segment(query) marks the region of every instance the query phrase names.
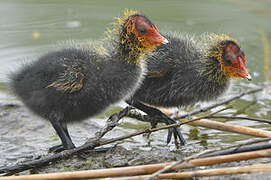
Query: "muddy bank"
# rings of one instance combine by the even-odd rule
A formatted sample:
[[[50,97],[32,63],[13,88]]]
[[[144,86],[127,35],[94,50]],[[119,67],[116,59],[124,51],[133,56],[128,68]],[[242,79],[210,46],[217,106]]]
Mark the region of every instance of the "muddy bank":
[[[0,145],[0,166],[4,166],[31,159],[37,157],[47,155],[48,149],[52,146],[56,145],[60,143],[59,139],[50,123],[41,119],[30,112],[22,105],[16,102],[17,103],[4,103],[0,104],[0,120],[1,124],[0,129],[1,136]],[[95,163],[99,168],[130,165],[142,163],[140,159],[143,158],[145,163],[150,163],[163,162],[169,160],[175,160],[179,157],[182,158],[184,153],[195,152],[200,150],[193,146],[198,144],[196,143],[192,144],[185,148],[183,147],[177,151],[173,143],[167,145],[166,142],[167,130],[159,133],[153,133],[150,137],[142,136],[133,137],[117,143],[117,148],[115,149],[120,149],[121,154],[109,158],[111,153],[107,153],[105,158],[106,159],[112,159],[113,163],[108,163],[102,162],[100,166],[99,163]],[[68,126],[72,138],[76,146],[84,144],[88,139],[94,137],[96,131],[105,125],[105,119],[109,116],[105,115],[100,115],[100,116],[74,124],[69,124]],[[144,128],[150,128],[149,124],[130,119],[121,120],[121,125],[110,132],[104,137],[106,139],[126,135],[140,130]],[[115,108],[104,114],[112,114],[122,108]],[[98,158],[106,155],[102,153],[94,156]],[[126,163],[119,161],[117,157],[122,158],[126,161]],[[129,158],[123,155],[129,155]],[[92,158],[91,161],[96,162]],[[116,145],[115,143],[109,146]],[[136,156],[140,156],[137,159]]]
[[[190,133],[197,136],[185,136],[188,140],[188,145],[179,149],[175,149],[174,144],[166,144],[167,131],[162,131],[151,135],[150,139],[145,136],[140,136],[128,139],[121,142],[114,148],[106,152],[89,154],[86,161],[76,156],[48,165],[42,168],[36,168],[19,174],[41,173],[58,172],[81,170],[95,169],[119,167],[158,163],[178,160],[208,148],[221,145],[221,142],[206,141],[195,128],[187,127],[182,129],[186,135]],[[1,135],[0,148],[0,167],[10,165],[27,160],[31,160],[38,157],[47,155],[48,148],[59,143],[59,140],[49,122],[40,119],[31,113],[23,106],[17,103],[4,103],[0,104],[0,117],[1,127],[0,131]],[[104,124],[106,116],[100,116],[91,120],[87,120],[81,123],[68,126],[71,132],[72,138],[77,145],[83,144],[88,138],[93,137],[97,129],[101,128]],[[149,127],[148,123],[144,123],[129,119],[125,119],[120,126],[111,131],[105,138],[115,137],[134,132],[143,128]],[[200,179],[238,179],[243,180],[259,178],[264,179],[262,180],[271,178],[271,174],[267,173],[252,174],[254,175],[247,174],[215,177],[206,177]],[[242,166],[260,163],[271,163],[271,158],[264,158],[255,160],[237,162],[211,166],[212,168]],[[210,166],[197,168],[198,170],[210,168]]]

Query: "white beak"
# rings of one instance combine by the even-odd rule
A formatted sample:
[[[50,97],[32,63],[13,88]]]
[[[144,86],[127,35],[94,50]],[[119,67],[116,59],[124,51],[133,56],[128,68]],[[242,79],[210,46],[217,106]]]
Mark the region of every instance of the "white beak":
[[[250,74],[249,73],[246,77],[246,79],[250,81],[251,79],[252,81],[252,78]]]
[[[162,42],[162,44],[167,44],[169,41],[166,39],[165,38]]]

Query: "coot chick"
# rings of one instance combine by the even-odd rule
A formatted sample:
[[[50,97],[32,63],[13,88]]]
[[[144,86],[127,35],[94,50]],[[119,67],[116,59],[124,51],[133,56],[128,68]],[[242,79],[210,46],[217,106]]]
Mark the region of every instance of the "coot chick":
[[[108,31],[108,38],[103,39],[103,46],[97,46],[93,48],[66,48],[45,54],[33,62],[26,65],[17,72],[11,75],[11,89],[31,111],[45,119],[50,121],[61,140],[62,144],[51,148],[50,151],[58,151],[75,148],[67,129],[67,123],[81,121],[87,118],[102,112],[109,106],[131,95],[142,80],[144,68],[143,56],[153,51],[156,46],[169,42],[164,37],[160,35],[155,25],[146,17],[137,13],[136,11],[125,11],[124,16],[116,21]]]
[[[168,107],[185,106],[192,105],[201,101],[208,101],[213,100],[224,93],[228,88],[230,83],[230,79],[235,78],[243,78],[251,81],[251,77],[246,68],[246,58],[244,53],[240,48],[236,40],[224,34],[206,34],[202,36],[198,40],[194,40],[194,37],[186,35],[182,36],[179,36],[173,33],[168,33],[164,35],[169,41],[169,43],[161,46],[156,49],[154,54],[147,59],[147,72],[142,84],[136,91],[132,98],[127,102],[131,105],[141,110],[154,117],[161,122],[173,120],[157,109],[156,109],[145,104],[156,106]],[[168,144],[170,141],[173,133],[169,131],[168,138]],[[186,140],[182,139],[180,143],[184,144]]]

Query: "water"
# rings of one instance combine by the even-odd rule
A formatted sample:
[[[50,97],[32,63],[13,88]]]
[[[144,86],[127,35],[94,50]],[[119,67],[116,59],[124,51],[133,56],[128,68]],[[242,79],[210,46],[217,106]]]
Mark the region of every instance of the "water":
[[[226,33],[237,39],[241,44],[242,48],[246,54],[248,69],[253,77],[253,81],[237,80],[233,82],[233,87],[229,93],[220,99],[234,95],[246,90],[261,86],[271,80],[271,61],[270,57],[271,45],[271,1],[266,0],[256,1],[249,0],[245,1],[236,0],[212,1],[214,0],[196,1],[174,0],[164,1],[160,0],[150,1],[138,0],[134,2],[122,0],[109,1],[105,0],[94,0],[88,1],[82,0],[72,1],[50,0],[0,0],[0,104],[15,100],[6,90],[7,74],[17,69],[22,63],[34,59],[39,55],[53,49],[58,42],[69,39],[81,40],[90,38],[96,40],[104,37],[103,33],[108,25],[117,16],[121,15],[122,11],[127,8],[132,8],[144,13],[157,25],[160,31],[168,31],[187,32],[197,35],[206,32]],[[31,121],[32,118],[24,108],[18,109],[22,114],[13,114],[12,108],[7,114],[1,116],[0,164],[16,160],[23,154],[41,150],[46,151],[48,147],[58,142],[53,130],[47,122],[41,121]],[[237,134],[202,128],[183,126],[182,131],[190,144],[199,143],[199,146],[206,147],[215,144],[229,144],[246,140],[250,137]],[[247,96],[233,103],[233,110],[227,111],[227,115],[236,114],[260,118],[271,119],[271,96],[270,89],[264,93]],[[88,121],[71,127],[72,138],[79,144],[84,142],[86,138],[92,136],[97,128],[102,126],[106,117],[102,115],[96,118],[96,122]],[[126,119],[124,124],[113,133],[115,136],[134,132],[148,125],[131,119]],[[131,149],[148,150],[152,147],[147,145],[147,139],[141,136],[125,141],[124,146]],[[166,145],[166,130],[153,134],[152,146],[159,148],[165,148],[174,149],[174,144]],[[271,130],[270,126],[255,122],[240,120],[235,120],[228,123]]]

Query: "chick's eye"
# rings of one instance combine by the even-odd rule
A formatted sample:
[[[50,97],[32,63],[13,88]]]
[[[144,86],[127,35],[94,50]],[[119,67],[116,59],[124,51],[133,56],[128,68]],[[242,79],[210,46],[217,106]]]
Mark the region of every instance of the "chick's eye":
[[[141,29],[140,31],[141,35],[142,33],[143,35],[147,33],[146,29]]]
[[[231,65],[232,64],[231,60],[227,59],[224,59],[224,61],[226,64],[227,65]]]
[[[224,61],[226,65],[231,65],[232,63],[232,61],[231,61],[233,58],[233,56],[229,54],[224,57]]]

